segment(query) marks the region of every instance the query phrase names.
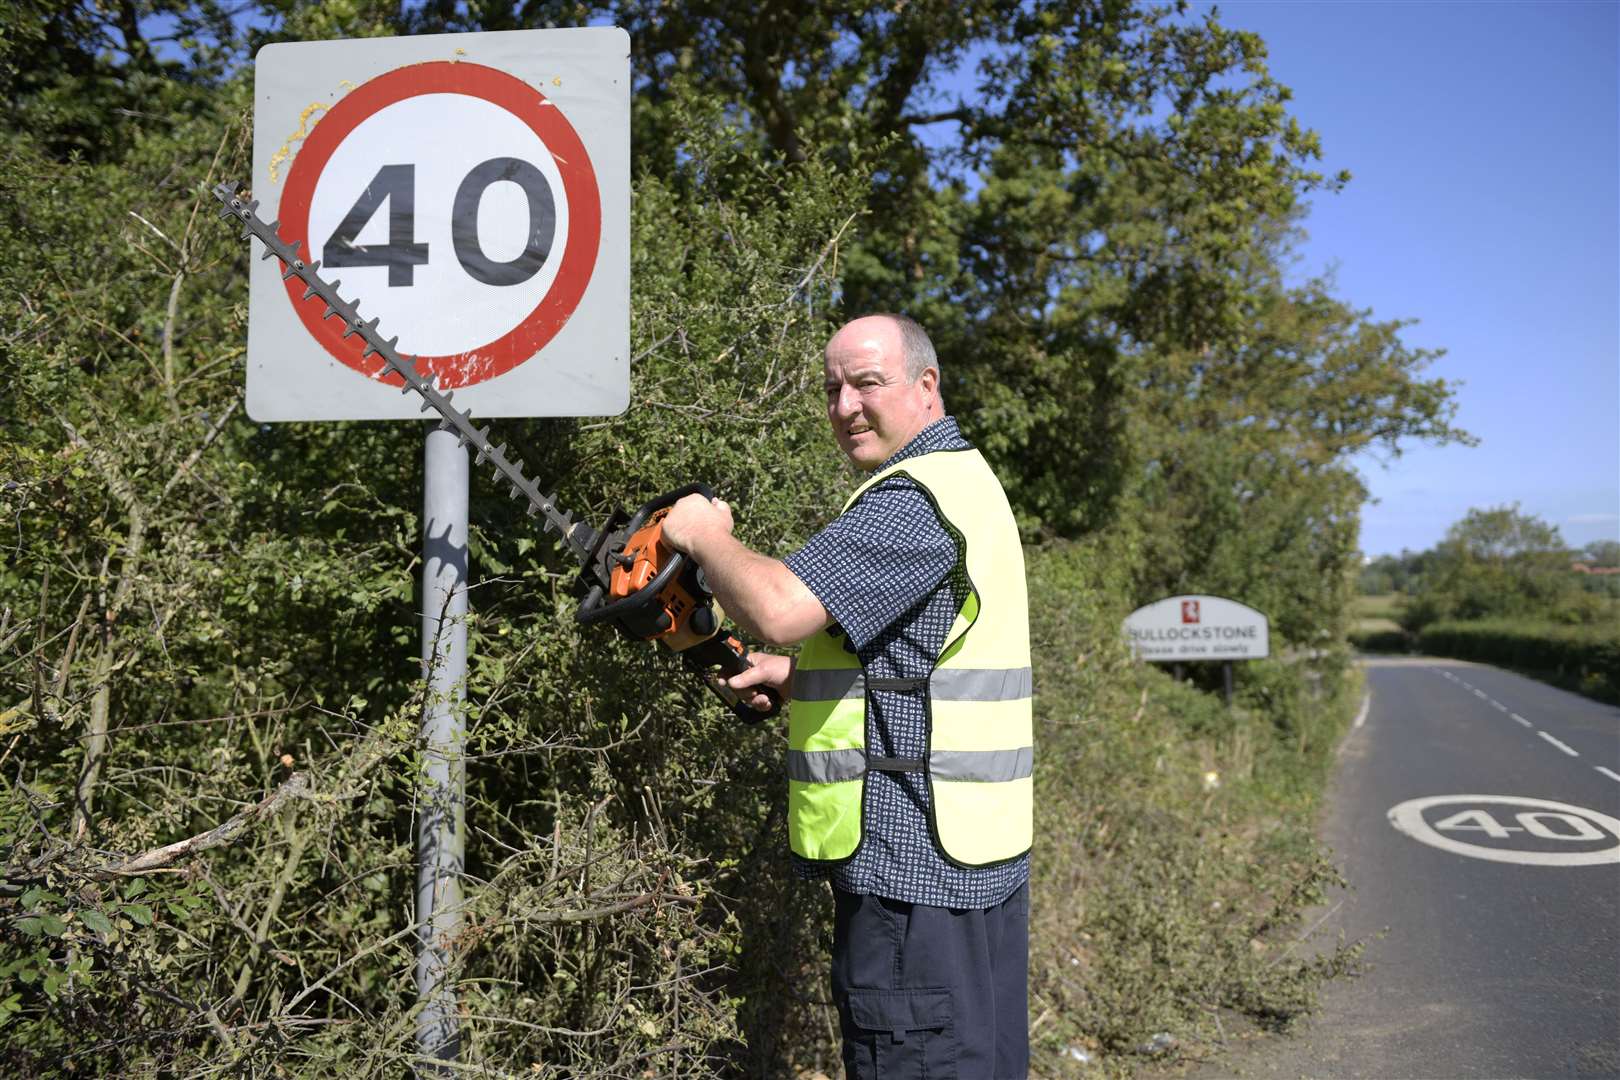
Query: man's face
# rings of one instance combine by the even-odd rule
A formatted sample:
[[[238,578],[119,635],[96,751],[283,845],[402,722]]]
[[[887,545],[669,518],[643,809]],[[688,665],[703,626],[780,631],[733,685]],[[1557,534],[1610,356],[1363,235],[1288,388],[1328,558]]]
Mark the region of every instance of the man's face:
[[[889,320],[870,316],[848,324],[835,335],[827,347],[824,366],[828,416],[839,446],[859,469],[870,471],[878,467],[942,413],[936,406],[937,371],[930,367],[913,383],[906,376],[899,331]]]

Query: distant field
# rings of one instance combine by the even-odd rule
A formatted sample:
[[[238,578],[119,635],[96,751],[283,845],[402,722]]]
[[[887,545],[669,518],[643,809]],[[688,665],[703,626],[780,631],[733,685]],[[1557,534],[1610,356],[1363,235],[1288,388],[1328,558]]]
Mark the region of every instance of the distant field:
[[[1400,630],[1397,620],[1404,598],[1401,594],[1390,593],[1377,595],[1364,595],[1354,597],[1351,604],[1351,613],[1355,620],[1352,630],[1363,633],[1371,633]]]

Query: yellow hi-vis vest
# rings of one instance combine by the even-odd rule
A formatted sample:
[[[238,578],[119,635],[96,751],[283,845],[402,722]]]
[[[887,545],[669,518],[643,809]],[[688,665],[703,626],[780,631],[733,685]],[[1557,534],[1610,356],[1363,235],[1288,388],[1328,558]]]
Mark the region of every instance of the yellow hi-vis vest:
[[[864,778],[870,769],[923,772],[930,791],[930,827],[934,844],[949,862],[964,867],[986,866],[1018,857],[1031,849],[1033,828],[1032,680],[1024,564],[1016,524],[1001,486],[978,450],[933,451],[880,471],[860,486],[845,505],[846,511],[872,486],[893,475],[906,475],[924,489],[957,542],[970,586],[942,650],[926,681],[867,679],[858,658],[826,629],[806,641],[794,670],[788,744],[790,849],[805,859],[836,862],[852,858],[863,838]],[[867,694],[876,688],[924,693],[928,725],[928,753],[923,761],[872,757],[866,749]]]

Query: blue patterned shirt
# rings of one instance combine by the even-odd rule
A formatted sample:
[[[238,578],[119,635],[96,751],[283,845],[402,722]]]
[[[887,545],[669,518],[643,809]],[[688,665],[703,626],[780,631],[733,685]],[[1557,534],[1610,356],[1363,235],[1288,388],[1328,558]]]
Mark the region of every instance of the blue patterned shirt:
[[[918,678],[927,676],[943,647],[968,587],[957,544],[923,489],[907,477],[890,477],[877,485],[784,562],[818,599],[855,649],[868,675],[878,678]],[[940,907],[982,909],[1001,903],[1028,878],[1028,855],[993,867],[966,869],[946,863],[931,839],[928,821],[929,790],[922,773],[871,771],[865,779],[864,840],[848,863],[828,867],[794,856],[795,868],[802,879],[826,878],[845,891]],[[923,697],[913,691],[873,690],[865,740],[876,757],[924,758],[927,751],[927,717]],[[946,417],[929,425],[881,467],[934,451],[970,449],[953,418]]]

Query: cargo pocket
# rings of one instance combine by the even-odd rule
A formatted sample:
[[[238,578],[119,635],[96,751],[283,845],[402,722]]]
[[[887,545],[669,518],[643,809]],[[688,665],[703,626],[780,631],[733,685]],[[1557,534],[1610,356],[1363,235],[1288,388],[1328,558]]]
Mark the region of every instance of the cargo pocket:
[[[957,1052],[949,988],[906,990],[876,990],[854,989],[848,990],[844,1056],[849,1080],[954,1080],[957,1076]]]

